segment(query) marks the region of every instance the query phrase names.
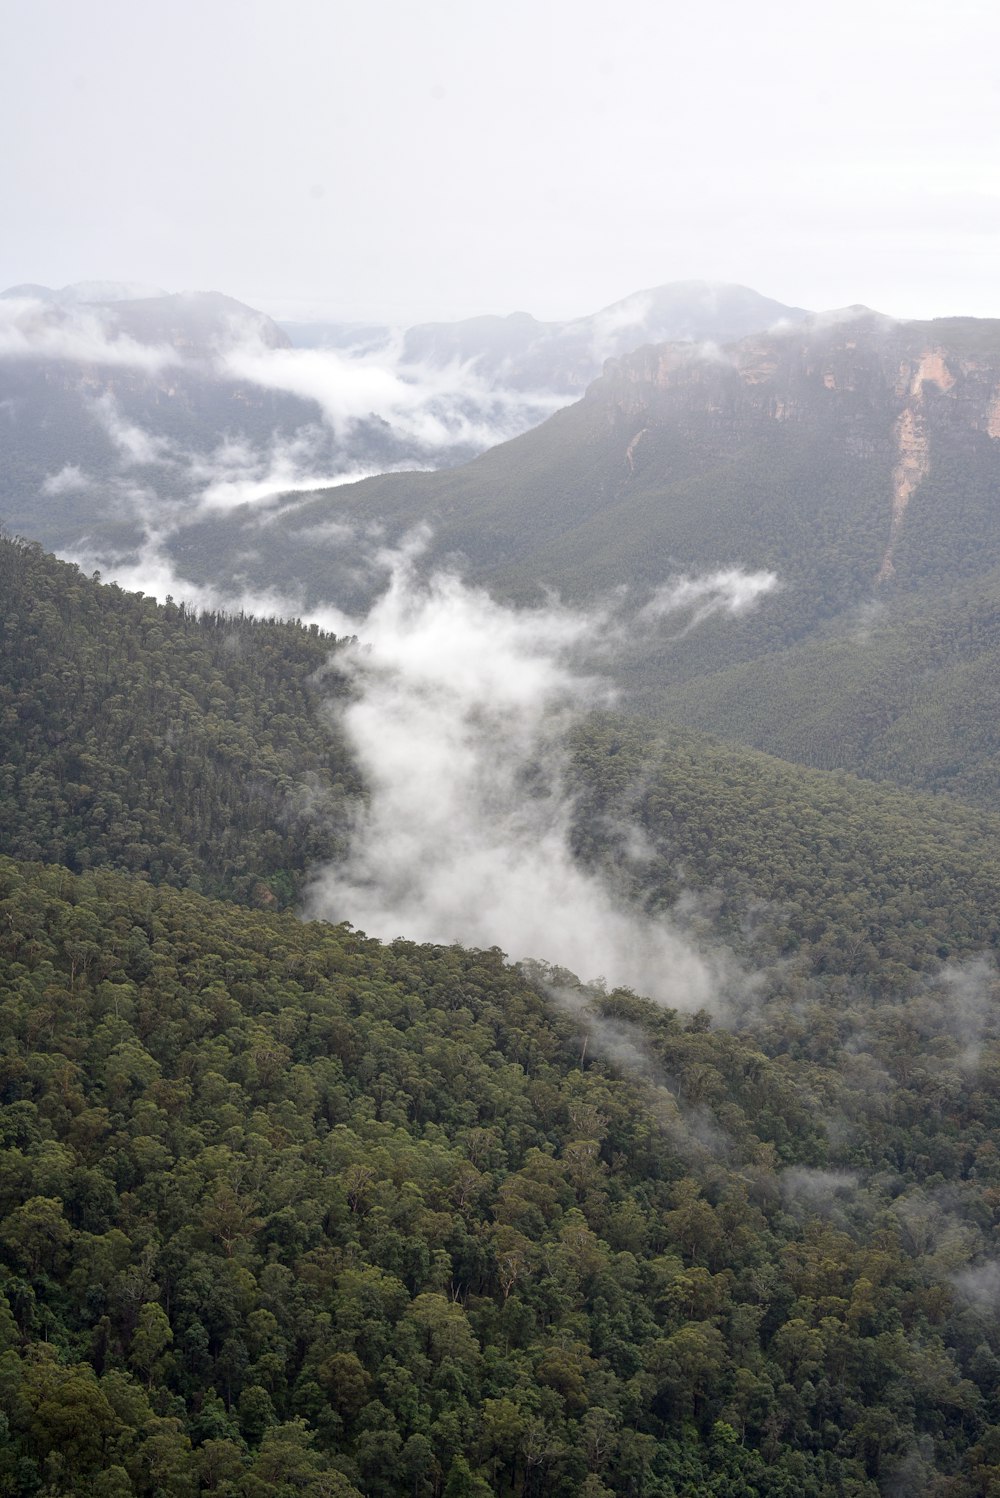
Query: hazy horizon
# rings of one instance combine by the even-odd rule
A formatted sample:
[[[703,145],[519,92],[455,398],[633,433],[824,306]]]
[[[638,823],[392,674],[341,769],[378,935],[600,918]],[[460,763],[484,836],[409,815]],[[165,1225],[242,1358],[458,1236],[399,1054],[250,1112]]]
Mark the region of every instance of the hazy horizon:
[[[862,302],[896,316],[1000,315],[994,264],[1000,241],[1000,204],[993,161],[1000,105],[992,76],[1000,16],[976,0],[933,11],[892,0],[812,16],[783,0],[757,13],[728,0],[681,14],[643,0],[612,24],[597,0],[551,0],[542,10],[516,0],[498,13],[443,0],[420,10],[389,0],[351,9],[302,0],[290,12],[268,0],[218,0],[208,8],[177,0],[166,25],[154,11],[111,0],[84,9],[65,0],[10,0],[5,10],[8,71],[2,107],[10,149],[0,167],[8,230],[0,251],[0,285],[109,278],[223,291],[273,313],[395,323],[526,310],[543,320],[582,316],[641,289],[688,278],[741,283],[787,303],[822,309]]]

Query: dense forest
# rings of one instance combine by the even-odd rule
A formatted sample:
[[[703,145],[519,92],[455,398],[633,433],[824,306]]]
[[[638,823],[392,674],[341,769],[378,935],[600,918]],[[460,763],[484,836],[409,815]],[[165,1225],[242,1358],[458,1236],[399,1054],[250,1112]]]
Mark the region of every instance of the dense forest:
[[[373,941],[349,927],[299,921],[290,910],[311,860],[337,856],[363,785],[323,704],[346,693],[336,642],[293,622],[206,616],[121,593],[18,542],[0,544],[0,702],[5,777],[0,814],[0,1494],[111,1498],[351,1498],[535,1498],[872,1498],[901,1494],[991,1498],[1000,1491],[1000,987],[992,957],[1000,914],[1000,819],[943,796],[916,795],[607,714],[582,722],[567,751],[576,854],[591,866],[629,868],[629,897],[677,925],[705,954],[729,954],[716,1012],[680,1013],[540,964],[511,965],[500,951]],[[642,829],[644,857],[622,861],[622,827]]]
[[[344,823],[343,802],[359,785],[331,721],[321,721],[318,707],[338,694],[338,680],[328,663],[336,642],[312,625],[202,612],[105,587],[33,546],[0,537],[0,846],[20,857],[57,862],[77,870],[109,863],[161,881],[266,904],[291,902],[309,862],[332,855]]]
[[[817,767],[852,769],[858,774],[923,790],[944,791],[987,809],[1000,807],[1000,597],[996,573],[942,593],[931,601],[905,594],[868,601],[819,639],[774,652],[750,664],[706,674],[668,689],[640,689],[647,711]]]
[[[4,1008],[2,1244],[4,1266],[0,1398],[9,1436],[0,1479],[7,1493],[428,1494],[876,1494],[880,1478],[909,1472],[921,1491],[984,1493],[996,1474],[1000,1332],[992,1306],[1000,1163],[995,1145],[997,1033],[986,1024],[974,1063],[921,995],[887,1021],[871,1014],[872,1037],[847,1077],[829,1056],[802,1062],[622,993],[586,993],[552,972],[528,982],[497,953],[374,943],[345,929],[303,924],[108,873],[88,875],[5,863],[0,878]],[[934,1064],[911,1042],[926,1035]]]

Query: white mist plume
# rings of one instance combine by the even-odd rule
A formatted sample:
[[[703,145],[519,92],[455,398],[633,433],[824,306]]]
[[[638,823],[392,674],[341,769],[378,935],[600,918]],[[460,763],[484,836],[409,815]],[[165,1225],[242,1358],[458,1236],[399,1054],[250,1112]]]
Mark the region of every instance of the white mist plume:
[[[691,628],[717,613],[742,614],[750,611],[767,594],[779,586],[776,574],[769,571],[747,573],[735,567],[697,576],[682,575],[671,579],[655,592],[639,616],[647,620],[655,620],[670,614],[689,614],[686,628]]]
[[[77,464],[65,464],[60,470],[47,476],[42,485],[42,492],[49,496],[58,496],[63,494],[85,490],[91,487],[91,481]]]
[[[569,396],[496,389],[477,374],[473,364],[456,361],[445,366],[402,361],[402,340],[397,340],[378,350],[361,354],[325,348],[270,349],[258,342],[246,342],[225,352],[220,361],[219,370],[231,377],[315,401],[340,441],[348,441],[357,424],[374,417],[386,423],[398,436],[430,452],[445,452],[450,448],[484,448],[521,433],[567,403]]]
[[[149,432],[124,417],[112,392],[105,392],[89,402],[90,413],[115,446],[121,466],[172,465],[175,461],[172,444],[166,438]]]
[[[316,490],[336,487],[386,470],[358,467],[331,473],[323,464],[324,433],[314,427],[300,427],[290,438],[275,434],[270,444],[264,447],[234,438],[227,439],[209,454],[189,454],[185,459],[185,479],[196,495],[199,512],[232,510],[243,505],[256,505],[294,492],[306,495]]]
[[[179,574],[173,561],[162,548],[164,536],[150,526],[144,545],[136,555],[116,558],[109,564],[101,549],[92,547],[85,543],[64,553],[65,559],[74,563],[86,574],[99,573],[105,583],[114,583],[128,592],[140,593],[163,602],[170,599],[197,611],[218,611],[235,614],[245,613],[261,619],[276,618],[288,619],[303,618],[308,622],[316,616],[305,616],[301,606],[286,594],[264,588],[252,588],[193,583]],[[136,508],[142,508],[144,499],[148,510],[148,497],[137,491],[134,497]]]
[[[116,449],[116,469],[98,477],[71,463],[43,478],[40,492],[49,497],[87,488],[97,494],[103,515],[144,527],[146,538],[123,557],[112,545],[101,544],[99,528],[95,537],[82,537],[63,553],[121,581],[126,574],[132,586],[145,574],[160,580],[168,569],[163,548],[170,537],[204,516],[252,506],[261,512],[251,524],[266,524],[276,517],[278,500],[284,515],[319,489],[329,489],[389,470],[352,464],[345,470],[330,469],[326,433],[317,426],[300,427],[287,437],[275,431],[265,443],[227,436],[209,451],[189,451],[169,438],[151,433],[127,419],[111,391],[88,401],[88,411]],[[338,528],[345,542],[354,539],[354,532],[343,526],[329,529],[327,545]],[[144,485],[134,483],[134,468],[155,469],[155,474],[146,473]],[[171,592],[185,591],[187,585],[176,577]]]
[[[952,1278],[952,1282],[959,1296],[981,1314],[992,1320],[1000,1319],[1000,1264],[995,1260],[986,1260],[957,1271]]]
[[[314,882],[310,912],[333,920],[349,920],[373,935],[502,947],[515,958],[539,957],[591,979],[598,974],[680,1007],[693,1008],[712,1002],[717,987],[712,966],[665,919],[649,919],[620,902],[597,875],[580,867],[570,851],[571,807],[561,776],[561,744],[571,723],[589,706],[608,699],[604,686],[574,672],[574,662],[613,626],[607,613],[584,614],[560,607],[514,611],[446,574],[419,584],[411,555],[397,556],[389,589],[362,623],[339,623],[365,643],[335,661],[352,679],[357,695],[343,712],[343,726],[368,782],[371,798],[359,819],[346,865],[330,867]]]
[[[971,958],[946,964],[939,975],[941,991],[941,1020],[943,1028],[953,1037],[959,1049],[959,1063],[966,1069],[973,1070],[978,1066],[983,1042],[986,1038],[996,1038],[998,1026],[998,975],[995,961],[990,954],[980,954]]]
[[[49,304],[30,298],[0,298],[0,358],[40,358],[64,360],[84,364],[129,367],[151,374],[180,361],[178,354],[170,347],[141,344],[125,335],[117,334],[96,307],[78,306],[54,308]]]
[[[845,1208],[853,1203],[858,1194],[859,1178],[855,1172],[798,1166],[791,1166],[782,1171],[779,1181],[782,1196],[787,1208],[798,1215],[827,1217],[842,1223],[846,1220]]]

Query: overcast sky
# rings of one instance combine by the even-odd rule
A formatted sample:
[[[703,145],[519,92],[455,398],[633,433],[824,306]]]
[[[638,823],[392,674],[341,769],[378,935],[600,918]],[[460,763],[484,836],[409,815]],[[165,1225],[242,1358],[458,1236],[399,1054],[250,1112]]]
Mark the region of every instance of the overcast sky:
[[[796,0],[683,4],[638,0],[619,10],[601,0],[168,0],[3,0],[2,116],[0,284],[112,278],[229,292],[274,313],[407,321],[523,309],[552,318],[588,313],[637,289],[685,278],[740,281],[787,302],[823,308],[861,301],[898,315],[1000,314],[1000,11],[981,0],[840,0],[819,10]]]

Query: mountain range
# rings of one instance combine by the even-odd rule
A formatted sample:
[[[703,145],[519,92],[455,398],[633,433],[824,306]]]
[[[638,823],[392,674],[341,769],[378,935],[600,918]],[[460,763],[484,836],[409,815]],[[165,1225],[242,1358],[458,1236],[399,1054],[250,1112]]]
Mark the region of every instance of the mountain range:
[[[728,342],[779,324],[800,322],[808,315],[804,309],[788,306],[744,286],[693,281],[677,282],[637,292],[587,316],[562,322],[543,322],[525,312],[415,325],[401,336],[404,363],[442,367],[454,364],[468,365],[492,385],[515,390],[579,394],[600,374],[605,360],[622,355],[643,344],[670,342]],[[391,328],[315,323],[282,323],[293,342],[317,346],[369,348],[393,337]]]
[[[573,324],[541,324],[526,315],[417,327],[398,337],[390,329],[282,328],[266,315],[219,293],[150,294],[156,289],[115,283],[79,283],[58,290],[26,283],[0,294],[0,407],[6,454],[0,513],[7,526],[63,551],[85,544],[106,556],[141,541],[148,530],[163,532],[197,511],[213,484],[271,493],[364,472],[449,466],[531,426],[583,388],[609,354],[663,336],[727,338],[801,314],[746,289],[685,282],[635,296]]]
[[[237,511],[195,523],[171,543],[180,570],[198,578],[230,576],[258,587],[267,579],[308,606],[333,598],[362,607],[378,575],[361,574],[338,529],[325,544],[323,526],[381,527],[390,542],[424,523],[430,528],[424,565],[447,563],[506,598],[527,602],[547,589],[588,608],[615,595],[636,619],[668,579],[735,568],[773,574],[778,584],[761,607],[734,622],[712,622],[670,641],[637,627],[614,668],[635,706],[810,763],[897,778],[927,789],[971,789],[989,805],[999,788],[994,743],[993,643],[1000,469],[1000,324],[967,318],[902,324],[859,308],[727,345],[660,345],[611,361],[583,398],[530,432],[446,473],[392,474],[271,507],[266,517]]]
[[[685,284],[634,297],[578,324],[549,326],[540,341],[515,316],[499,346],[477,322],[416,329],[406,336],[425,361],[473,360],[493,378],[513,378],[516,359],[552,354],[549,375],[558,385],[561,354],[604,326],[630,337],[625,309],[645,306],[649,329],[667,320],[689,332],[757,316],[778,324],[736,340],[649,344],[608,361],[585,395],[522,435],[448,470],[390,473],[323,491],[321,473],[339,463],[333,432],[297,395],[223,377],[204,354],[258,326],[261,316],[219,297],[125,298],[100,304],[110,339],[171,351],[178,362],[148,371],[31,355],[0,360],[10,432],[2,506],[8,526],[65,549],[87,539],[89,554],[142,556],[151,528],[177,577],[227,590],[277,591],[302,610],[329,603],[357,612],[368,606],[384,574],[364,562],[374,532],[390,547],[427,526],[422,567],[448,563],[501,596],[523,603],[552,590],[577,606],[614,605],[635,621],[669,579],[735,569],[777,580],[761,607],[684,632],[631,628],[611,672],[631,709],[702,729],[817,767],[844,769],[995,804],[1000,778],[994,735],[995,492],[1000,473],[1000,327],[984,319],[901,323],[861,308],[807,317],[739,289]],[[385,422],[361,422],[345,440],[390,468],[402,451]],[[62,328],[83,296],[68,289],[31,304]],[[294,459],[258,465],[247,426],[232,428],[231,419],[247,422]],[[274,354],[288,353],[286,334],[267,323],[262,336]],[[280,493],[304,467],[312,493]],[[205,506],[200,497],[213,482],[231,499]],[[248,488],[264,494],[241,507]]]
[[[989,1498],[1000,1482],[1000,978],[1000,644],[1000,323],[967,318],[901,323],[862,308],[617,351],[576,402],[461,465],[211,504],[191,499],[198,458],[249,442],[252,423],[296,437],[298,396],[246,380],[246,426],[226,427],[242,387],[218,374],[244,342],[232,304],[93,286],[8,299],[6,502],[69,543],[87,523],[232,601],[208,610],[128,592],[9,534],[0,538],[0,1493],[87,1498],[778,1498]],[[513,379],[548,347],[549,370],[583,370],[583,336],[519,328],[413,330],[425,366]],[[487,934],[512,909],[533,939],[509,960],[497,941],[417,940],[403,919],[429,892]],[[587,952],[647,944],[644,991],[555,961],[555,943],[574,914]],[[250,617],[240,589],[265,590],[318,621]],[[261,359],[313,357],[276,330]],[[319,627],[335,606],[358,617],[353,633]],[[385,900],[385,941],[355,927]]]

